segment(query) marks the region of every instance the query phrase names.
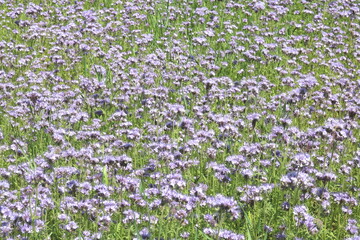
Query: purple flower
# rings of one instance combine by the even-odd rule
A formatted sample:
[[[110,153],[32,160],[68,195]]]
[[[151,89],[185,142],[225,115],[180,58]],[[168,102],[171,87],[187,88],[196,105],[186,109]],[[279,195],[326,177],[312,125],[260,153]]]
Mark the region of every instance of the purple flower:
[[[304,206],[295,206],[293,212],[296,223],[296,226],[306,226],[309,231],[313,234],[317,233],[319,230],[315,222],[315,219],[309,214],[308,213],[307,208]]]
[[[298,187],[304,190],[309,189],[311,189],[314,185],[314,180],[309,174],[301,172],[290,172],[284,176],[282,176],[280,180],[283,187],[288,187],[293,188]]]
[[[224,182],[229,182],[231,180],[228,176],[228,175],[230,172],[230,171],[225,165],[216,163],[217,162],[211,162],[207,164],[207,168],[209,168],[213,169],[215,173],[215,177],[221,181]]]
[[[301,170],[307,167],[313,167],[314,165],[309,154],[300,153],[293,156],[293,160],[290,162],[289,167],[290,170]]]
[[[273,228],[269,227],[271,226],[265,225],[264,226],[264,231],[268,233],[269,233],[273,232]]]
[[[64,226],[64,229],[70,232],[74,232],[77,228],[78,230],[78,224],[76,222],[72,221],[69,222],[69,223]]]
[[[142,239],[146,240],[144,239],[150,239],[151,235],[148,229],[149,228],[143,228],[139,233],[139,234],[142,238]]]
[[[203,231],[205,234],[210,236],[214,238],[229,240],[245,240],[245,238],[243,235],[239,234],[237,234],[228,230],[222,229],[217,230],[210,228],[207,228],[203,229]]]
[[[218,194],[214,197],[207,197],[207,204],[211,207],[219,208],[220,211],[225,211],[231,213],[231,214],[234,219],[238,219],[240,216],[241,211],[236,201],[231,197],[229,198]]]
[[[358,234],[359,229],[357,225],[357,221],[354,219],[348,219],[348,223],[346,227],[346,229],[349,233],[353,235]]]
[[[284,202],[283,202],[281,206],[283,210],[288,211],[289,211],[290,207],[290,203],[286,201]]]
[[[316,174],[316,178],[319,180],[324,181],[322,182],[334,181],[338,178],[337,177],[334,173],[324,172],[326,173],[317,172]]]
[[[215,227],[216,226],[218,222],[213,215],[207,214],[205,214],[204,217],[205,221],[209,223],[212,227]]]
[[[254,204],[255,202],[262,201],[263,199],[263,195],[265,195],[267,193],[271,192],[274,187],[274,185],[272,184],[262,184],[264,185],[256,186],[246,185],[242,187],[238,187],[237,190],[238,192],[242,193],[242,196],[240,197],[240,201],[251,204]]]
[[[99,185],[94,186],[94,191],[101,197],[107,198],[110,197],[112,191],[112,187],[109,187],[103,184],[99,184]]]

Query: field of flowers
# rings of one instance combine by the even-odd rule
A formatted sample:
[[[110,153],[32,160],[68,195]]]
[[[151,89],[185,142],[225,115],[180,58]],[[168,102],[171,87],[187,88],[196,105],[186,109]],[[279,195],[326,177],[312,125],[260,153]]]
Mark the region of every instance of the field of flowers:
[[[314,239],[360,239],[360,2],[356,0],[182,0],[82,0],[0,0],[0,239],[67,239],[85,240],[96,239],[163,239],[217,240]]]

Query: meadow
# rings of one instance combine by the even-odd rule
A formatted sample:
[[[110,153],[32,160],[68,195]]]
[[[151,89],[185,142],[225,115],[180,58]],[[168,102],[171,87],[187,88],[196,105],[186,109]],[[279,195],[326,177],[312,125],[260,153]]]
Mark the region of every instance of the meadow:
[[[65,239],[84,240],[107,239],[167,240],[174,239],[205,240],[244,240],[295,239],[360,240],[360,2],[356,0],[182,0],[90,0],[0,0],[0,239],[12,240]]]

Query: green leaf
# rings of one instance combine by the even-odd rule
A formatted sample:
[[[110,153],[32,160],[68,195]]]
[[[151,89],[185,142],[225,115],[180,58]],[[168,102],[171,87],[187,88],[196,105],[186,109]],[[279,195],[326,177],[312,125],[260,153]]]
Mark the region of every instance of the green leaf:
[[[105,185],[109,185],[108,177],[107,170],[107,166],[104,166],[102,171],[103,175],[103,182]]]

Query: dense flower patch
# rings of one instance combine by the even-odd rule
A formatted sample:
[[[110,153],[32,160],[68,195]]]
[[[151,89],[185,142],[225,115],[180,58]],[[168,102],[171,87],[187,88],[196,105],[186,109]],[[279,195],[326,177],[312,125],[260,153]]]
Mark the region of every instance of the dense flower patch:
[[[190,239],[359,239],[360,201],[360,4],[357,0],[313,1],[301,0],[227,1],[123,0],[75,1],[71,0],[28,1],[0,0],[0,181],[0,239]]]

